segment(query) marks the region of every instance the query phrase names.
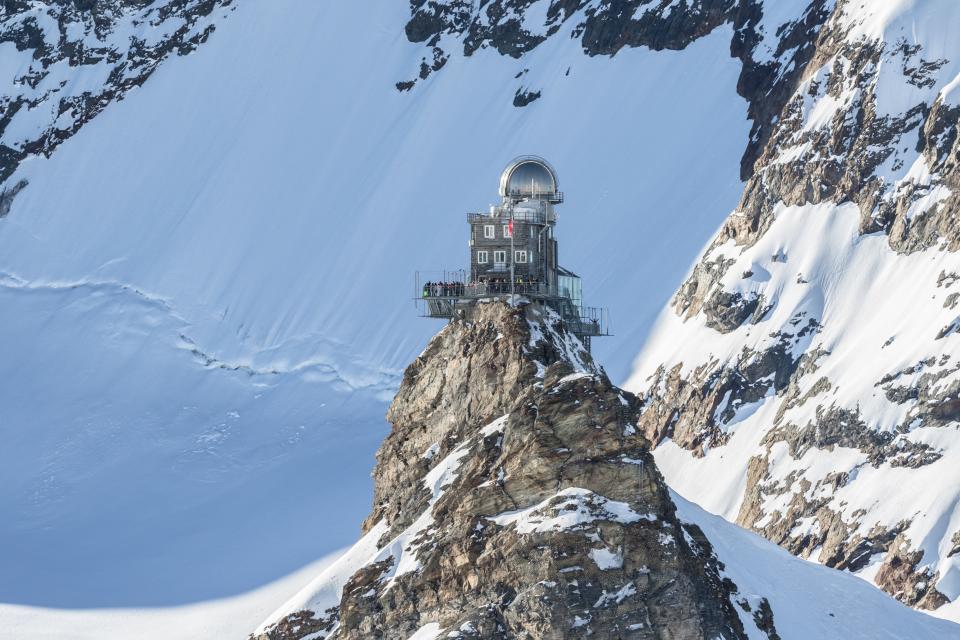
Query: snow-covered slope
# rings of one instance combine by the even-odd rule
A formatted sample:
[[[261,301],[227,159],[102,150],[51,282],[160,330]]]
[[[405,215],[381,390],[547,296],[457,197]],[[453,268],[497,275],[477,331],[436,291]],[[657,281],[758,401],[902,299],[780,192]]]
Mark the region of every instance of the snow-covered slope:
[[[343,552],[337,552],[309,564],[279,580],[237,596],[168,607],[136,607],[61,609],[19,605],[0,604],[0,637],[18,640],[35,638],[39,640],[103,640],[107,638],[147,640],[221,640],[242,639],[269,614],[302,589],[340,557]]]
[[[627,51],[611,60],[585,57],[575,42],[557,37],[518,62],[489,51],[449,59],[443,71],[406,93],[393,86],[415,68],[422,51],[402,33],[408,10],[390,2],[362,11],[346,3],[238,5],[196,53],[167,61],[145,84],[105,110],[47,159],[30,158],[7,183],[26,179],[31,186],[16,195],[0,236],[0,269],[29,281],[117,281],[165,298],[191,324],[190,337],[207,352],[229,363],[286,369],[314,359],[344,369],[355,363],[377,376],[383,367],[396,371],[437,327],[416,319],[410,304],[414,269],[461,268],[466,261],[464,213],[495,201],[498,172],[518,152],[539,152],[557,165],[566,197],[559,232],[566,263],[586,278],[587,299],[610,306],[618,335],[639,340],[693,256],[735,200],[739,187],[730,159],[739,157],[746,131],[743,102],[733,94],[738,66],[724,54],[729,33],[722,30],[682,54]],[[525,68],[549,94],[522,110],[512,106],[512,78]],[[703,121],[692,95],[713,105],[714,122]],[[604,360],[625,374],[630,354]],[[680,212],[690,221],[682,230],[671,223]],[[664,122],[684,121],[680,136]],[[698,141],[716,140],[705,153]]]
[[[3,435],[0,540],[0,601],[59,607],[170,605],[232,595],[275,579],[351,541],[369,504],[369,471],[398,368],[418,352],[439,325],[417,318],[410,299],[414,268],[461,267],[466,259],[464,212],[490,203],[502,165],[518,153],[541,152],[557,166],[566,196],[558,229],[565,263],[585,276],[587,301],[610,305],[617,335],[596,347],[609,371],[626,372],[635,346],[739,193],[737,164],[748,127],[735,87],[738,67],[726,54],[731,30],[723,26],[681,53],[628,50],[611,59],[586,57],[573,39],[556,39],[519,61],[486,51],[451,58],[444,69],[406,93],[394,87],[418,66],[423,50],[403,33],[410,14],[402,3],[310,2],[239,2],[195,52],[165,59],[141,87],[131,87],[51,152],[23,160],[6,186],[26,182],[0,221],[3,329],[0,333],[0,427]],[[513,107],[515,75],[527,67],[545,94],[525,108]],[[30,69],[32,53],[2,57],[11,78]],[[70,72],[76,88],[96,82],[98,72],[82,66]],[[712,120],[703,120],[701,100],[711,105]]]
[[[117,285],[27,285],[7,279],[0,285],[2,412],[4,446],[0,455],[0,512],[7,514],[0,529],[3,566],[0,601],[22,604],[81,607],[166,606],[233,595],[263,585],[352,540],[369,502],[371,451],[383,434],[381,391],[374,387],[352,388],[328,368],[317,364],[286,373],[230,368],[210,360],[183,336],[186,324],[162,301]],[[301,508],[322,499],[329,512]],[[264,544],[273,547],[271,553],[253,553]]]
[[[957,625],[930,617],[894,601],[868,584],[850,575],[828,569],[792,556],[772,543],[704,510],[674,493],[672,497],[677,506],[677,514],[682,521],[695,524],[704,532],[718,558],[725,566],[724,574],[738,585],[743,599],[755,606],[760,596],[767,597],[774,613],[777,631],[783,640],[816,638],[827,639],[900,640],[906,638],[958,638],[960,634]],[[765,640],[764,636],[751,629],[751,637]]]
[[[960,67],[960,48],[953,34],[960,25],[960,5],[932,2],[839,3],[817,38],[815,51],[757,162],[740,203],[688,276],[641,354],[628,387],[646,394],[645,431],[661,445],[656,455],[669,482],[689,500],[760,532],[802,556],[857,573],[909,604],[932,610],[960,596],[960,445],[957,313],[960,234],[956,225],[958,170],[957,126],[960,115],[955,88]]]

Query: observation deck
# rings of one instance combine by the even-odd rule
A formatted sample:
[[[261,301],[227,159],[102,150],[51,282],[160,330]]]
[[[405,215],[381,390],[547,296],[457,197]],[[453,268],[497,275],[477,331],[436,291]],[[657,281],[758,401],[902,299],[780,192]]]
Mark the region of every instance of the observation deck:
[[[415,299],[423,317],[449,319],[460,316],[466,309],[477,301],[488,300],[509,300],[515,296],[545,304],[555,310],[565,322],[569,330],[580,338],[589,350],[590,337],[611,336],[608,309],[578,305],[569,297],[553,290],[544,283],[522,282],[492,282],[476,283],[468,282],[465,270],[435,272],[415,272]]]

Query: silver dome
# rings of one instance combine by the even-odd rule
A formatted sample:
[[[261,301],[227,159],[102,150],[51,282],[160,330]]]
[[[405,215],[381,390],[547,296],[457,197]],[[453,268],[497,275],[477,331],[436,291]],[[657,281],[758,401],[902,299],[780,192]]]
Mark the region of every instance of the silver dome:
[[[559,202],[561,198],[556,173],[546,160],[535,156],[523,156],[510,163],[501,176],[500,185],[500,196],[515,200],[533,197],[554,202]]]

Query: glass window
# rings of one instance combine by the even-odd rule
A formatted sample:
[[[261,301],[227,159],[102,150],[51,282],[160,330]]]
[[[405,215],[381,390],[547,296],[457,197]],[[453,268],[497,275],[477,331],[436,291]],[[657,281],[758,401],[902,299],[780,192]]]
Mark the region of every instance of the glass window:
[[[516,250],[515,253],[515,263],[527,263],[527,250]]]
[[[558,288],[561,296],[569,298],[575,307],[580,308],[582,305],[582,289],[581,278],[574,276],[558,275]]]
[[[477,262],[480,264],[488,264],[488,251],[482,250],[477,252]]]
[[[508,238],[512,237],[512,235],[509,224],[504,224],[502,230],[503,236],[504,238]]]
[[[484,225],[484,238],[491,239],[495,238],[495,225]]]
[[[506,251],[494,251],[494,262],[502,264],[506,262]]]

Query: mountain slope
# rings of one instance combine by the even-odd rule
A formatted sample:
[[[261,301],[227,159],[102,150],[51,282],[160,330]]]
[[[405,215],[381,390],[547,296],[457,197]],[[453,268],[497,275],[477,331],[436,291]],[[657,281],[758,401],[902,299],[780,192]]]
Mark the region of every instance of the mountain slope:
[[[709,246],[663,315],[627,386],[645,395],[644,431],[662,445],[657,456],[667,478],[683,495],[811,559],[860,574],[908,604],[932,610],[960,596],[958,439],[955,318],[958,233],[955,227],[958,149],[956,91],[960,54],[951,35],[960,22],[960,11],[950,3],[891,3],[868,7],[839,1],[817,38],[816,48],[757,163],[738,206]],[[707,475],[709,485],[693,480]]]

